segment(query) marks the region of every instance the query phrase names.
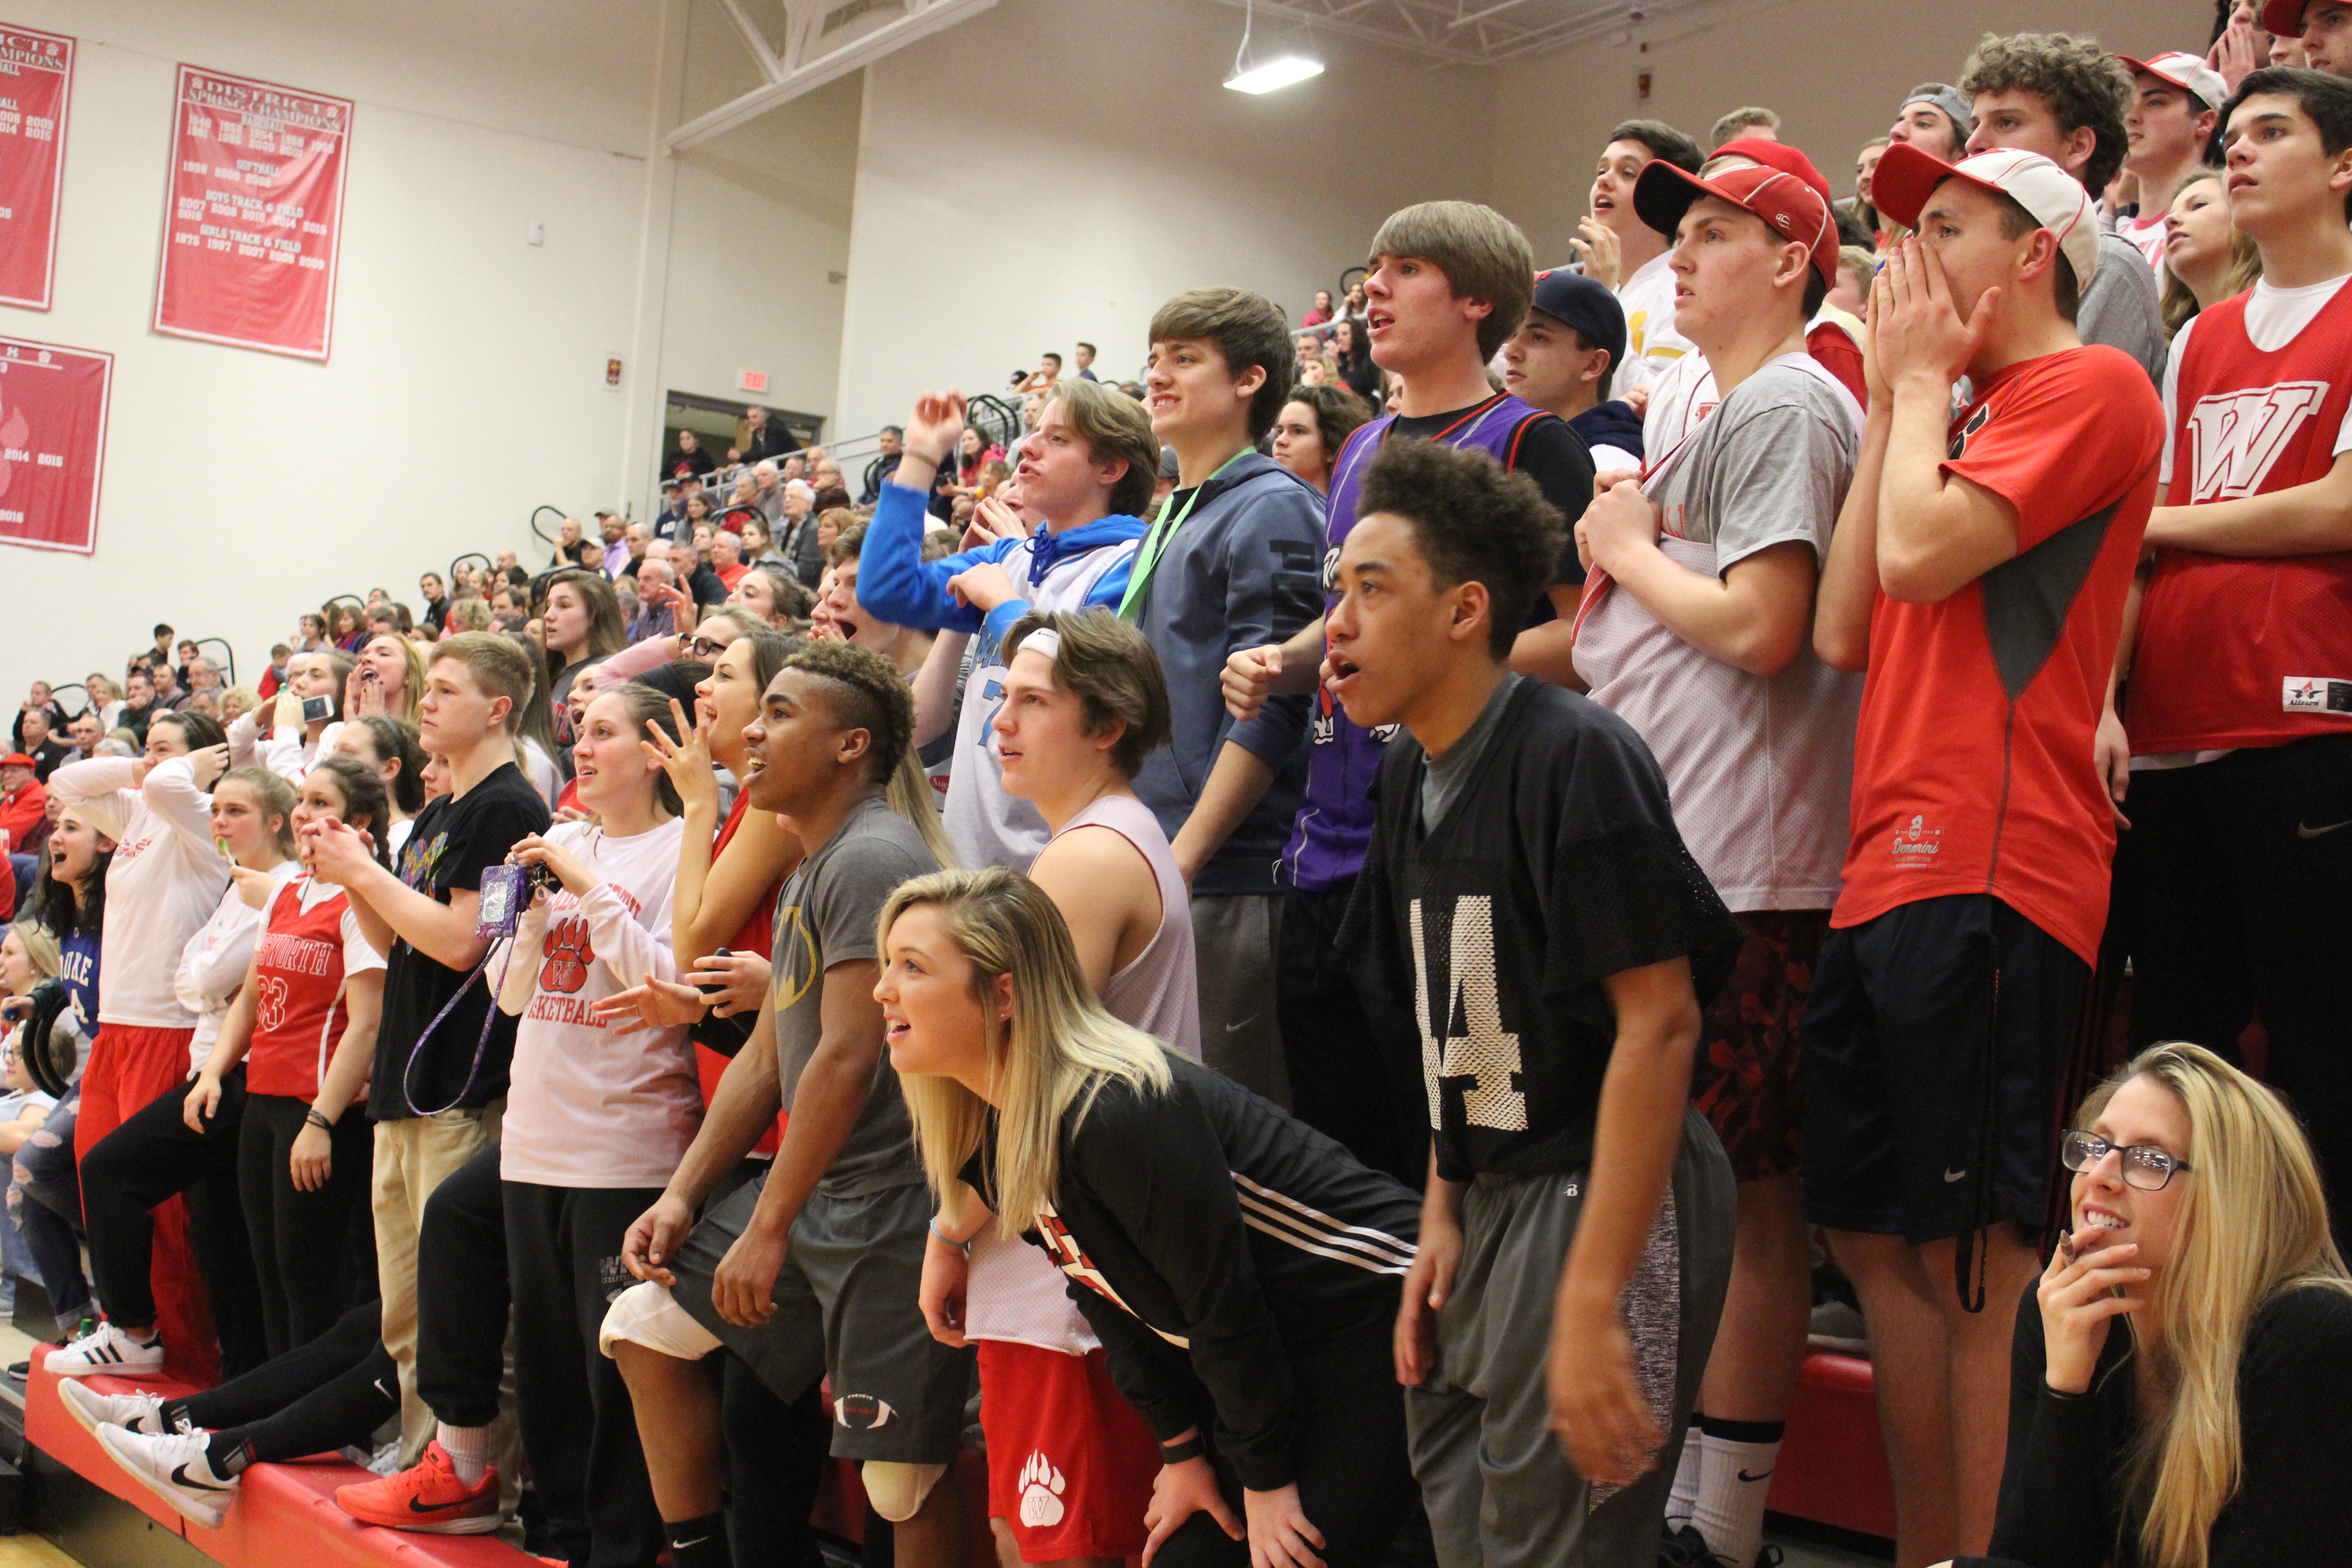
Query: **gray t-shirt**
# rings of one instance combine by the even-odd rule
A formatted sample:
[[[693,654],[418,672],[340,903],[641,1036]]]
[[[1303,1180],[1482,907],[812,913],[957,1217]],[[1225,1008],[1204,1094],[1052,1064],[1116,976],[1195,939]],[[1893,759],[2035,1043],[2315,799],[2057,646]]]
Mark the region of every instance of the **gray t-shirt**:
[[[1494,735],[1513,690],[1526,677],[1507,672],[1473,723],[1442,755],[1426,756],[1421,791],[1422,819],[1424,831],[1433,831],[1440,824]]]
[[[2168,337],[2163,324],[2155,272],[2138,248],[2117,234],[2103,233],[2099,237],[2098,265],[2079,302],[2075,327],[2082,342],[2116,347],[2139,363],[2156,384],[2162,382],[2168,353]]]
[[[773,973],[775,1033],[783,1104],[791,1108],[800,1077],[821,1040],[824,973],[835,964],[875,958],[878,914],[892,892],[905,880],[940,869],[916,829],[877,795],[862,803],[836,833],[796,867],[781,889],[774,922]],[[913,1146],[909,1118],[877,1026],[877,1063],[863,1111],[818,1185],[829,1197],[848,1198],[920,1183],[925,1177]]]

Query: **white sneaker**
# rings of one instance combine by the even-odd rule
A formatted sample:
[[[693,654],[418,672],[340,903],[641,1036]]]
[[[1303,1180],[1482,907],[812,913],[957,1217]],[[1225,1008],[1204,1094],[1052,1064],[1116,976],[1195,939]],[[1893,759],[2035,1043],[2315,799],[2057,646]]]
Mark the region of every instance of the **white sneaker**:
[[[164,1397],[148,1393],[102,1394],[78,1381],[66,1380],[58,1385],[59,1397],[69,1414],[87,1430],[94,1432],[100,1424],[112,1424],[138,1435],[159,1435],[167,1430],[161,1415]],[[184,1424],[179,1430],[190,1430]]]
[[[214,1530],[220,1527],[240,1478],[221,1478],[215,1473],[207,1459],[208,1435],[201,1433],[151,1435],[131,1432],[113,1425],[101,1425],[95,1433],[100,1444],[121,1466],[184,1516]]]
[[[70,1378],[98,1374],[110,1374],[135,1378],[159,1373],[165,1357],[159,1334],[142,1345],[110,1322],[101,1322],[94,1331],[51,1352],[45,1364],[48,1370],[58,1376]]]

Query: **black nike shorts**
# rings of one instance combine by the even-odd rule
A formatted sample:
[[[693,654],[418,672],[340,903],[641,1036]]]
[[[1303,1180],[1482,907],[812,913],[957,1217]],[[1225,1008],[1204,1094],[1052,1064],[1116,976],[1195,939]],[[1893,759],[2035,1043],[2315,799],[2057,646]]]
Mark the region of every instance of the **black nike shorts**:
[[[2037,1233],[2043,1221],[2046,1184],[2060,1121],[2072,1110],[2056,1104],[2089,971],[2081,957],[1990,894],[1923,899],[1828,936],[1802,1021],[1806,1218],[1836,1230],[1901,1235],[1915,1244],[1965,1236],[1984,1221],[2010,1220]]]

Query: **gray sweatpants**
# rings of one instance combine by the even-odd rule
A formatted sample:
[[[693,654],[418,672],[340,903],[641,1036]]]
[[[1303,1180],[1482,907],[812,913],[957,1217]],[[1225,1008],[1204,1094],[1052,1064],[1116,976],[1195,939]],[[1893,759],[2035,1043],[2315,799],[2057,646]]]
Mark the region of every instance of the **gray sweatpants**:
[[[1199,1022],[1202,1057],[1207,1067],[1286,1109],[1291,1099],[1276,1003],[1276,953],[1283,899],[1279,894],[1195,895],[1191,903],[1200,998]]]
[[[1737,1201],[1729,1164],[1710,1126],[1687,1111],[1671,1186],[1640,1265],[1621,1302],[1634,1348],[1636,1373],[1667,1443],[1652,1471],[1624,1489],[1593,1489],[1571,1468],[1549,1426],[1546,1373],[1552,1300],[1582,1206],[1583,1174],[1478,1178],[1463,1195],[1464,1257],[1452,1295],[1436,1318],[1437,1374],[1406,1396],[1412,1468],[1423,1490],[1441,1568],[1651,1568],[1657,1560],[1664,1509],[1728,1286]]]

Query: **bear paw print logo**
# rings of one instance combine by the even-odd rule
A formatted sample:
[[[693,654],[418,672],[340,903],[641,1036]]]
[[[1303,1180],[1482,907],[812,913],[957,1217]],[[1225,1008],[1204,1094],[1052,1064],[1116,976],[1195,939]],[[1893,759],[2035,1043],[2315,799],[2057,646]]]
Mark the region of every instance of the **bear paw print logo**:
[[[585,983],[589,965],[593,960],[586,921],[574,917],[556,921],[551,927],[542,945],[545,961],[540,981],[541,989],[550,993],[567,994],[577,992]]]
[[[1066,1512],[1061,1495],[1066,1487],[1064,1476],[1042,1452],[1034,1451],[1016,1479],[1020,1495],[1020,1518],[1023,1524],[1034,1528],[1049,1528],[1061,1522]]]

